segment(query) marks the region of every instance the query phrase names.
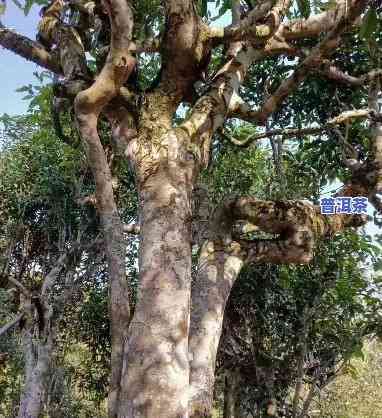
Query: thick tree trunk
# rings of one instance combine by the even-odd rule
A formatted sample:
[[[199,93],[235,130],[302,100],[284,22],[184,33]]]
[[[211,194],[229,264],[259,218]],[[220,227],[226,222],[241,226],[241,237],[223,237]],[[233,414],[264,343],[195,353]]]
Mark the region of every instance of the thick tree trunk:
[[[20,404],[18,418],[39,418],[43,410],[44,401],[46,396],[46,392],[52,359],[53,351],[53,342],[50,336],[44,341],[33,342],[32,330],[27,330],[24,335],[25,369],[25,383],[22,395],[20,400]]]
[[[110,299],[109,304],[111,335],[111,371],[109,389],[108,406],[109,418],[114,418],[117,416],[119,401],[120,384],[122,373],[124,345],[125,343],[130,316],[128,284],[126,280],[126,270],[125,266],[126,248],[122,232],[122,223],[115,207],[115,213],[111,214],[100,212],[105,240],[105,249],[108,263],[109,283],[109,289]]]
[[[140,269],[140,295],[130,332],[130,338],[122,381],[124,392],[119,415],[129,417],[174,417],[187,416],[188,383],[191,384],[191,410],[198,414],[209,414],[211,408],[214,366],[225,304],[242,262],[235,249],[228,253],[214,250],[206,256],[200,279],[201,284],[196,286],[194,320],[189,340],[193,356],[190,382],[187,358],[191,262],[189,229],[190,219],[190,196],[194,177],[189,175],[189,152],[180,152],[177,134],[183,132],[195,154],[203,154],[207,163],[212,134],[222,126],[229,115],[265,124],[269,117],[323,59],[338,46],[342,33],[349,28],[369,3],[365,0],[339,1],[336,8],[304,20],[279,25],[290,5],[290,0],[277,0],[269,14],[269,9],[274,2],[259,5],[240,21],[239,1],[233,2],[233,25],[222,30],[208,29],[202,23],[191,0],[168,0],[163,3],[166,17],[161,44],[162,65],[160,83],[152,89],[167,102],[167,125],[163,133],[154,121],[161,118],[162,109],[157,102],[151,101],[151,136],[137,153],[145,168],[138,167],[142,221]],[[117,97],[135,66],[135,60],[129,52],[138,47],[131,42],[133,31],[133,13],[127,0],[110,0],[104,3],[110,17],[111,37],[110,50],[103,69],[91,87],[76,97],[76,109],[81,135],[88,150],[88,157],[96,182],[98,208],[103,223],[111,278],[112,356],[112,376],[110,402],[110,417],[115,416],[121,370],[121,352],[128,320],[127,290],[122,279],[123,254],[121,240],[121,227],[113,196],[110,172],[97,131],[98,117],[112,99]],[[269,228],[266,232],[279,234],[282,240],[258,241],[251,246],[249,260],[253,262],[307,263],[313,255],[314,238],[329,230],[339,229],[346,224],[337,216],[338,222],[317,222],[318,218],[313,209],[299,204],[299,214],[305,212],[303,225],[275,219],[270,215],[275,208],[281,214],[279,205],[243,201],[235,210],[251,220]],[[321,42],[315,46],[290,76],[286,78],[258,111],[253,111],[239,99],[239,90],[250,64],[273,54],[297,54],[300,46],[283,42],[328,33]],[[209,89],[192,108],[191,115],[177,130],[167,132],[178,105],[188,99],[193,86],[207,66],[211,49],[219,44],[229,46],[224,65],[216,71],[209,85]],[[50,54],[35,43],[10,31],[0,27],[0,43],[19,54],[57,72],[61,70]],[[247,41],[263,39],[253,47]],[[148,94],[138,100],[143,107]],[[258,208],[264,214],[258,222]]]
[[[243,264],[239,245],[232,242],[229,248],[218,248],[219,244],[208,240],[203,246],[200,257],[196,282],[192,292],[192,300],[191,323],[189,342],[191,355],[190,370],[190,417],[195,418],[210,417],[212,410],[215,367],[216,356],[221,335],[224,311],[229,294]]]
[[[20,402],[18,418],[39,418],[43,411],[44,403],[47,397],[47,391],[49,380],[51,376],[51,369],[56,351],[56,341],[57,325],[62,313],[62,309],[71,291],[66,292],[60,300],[52,294],[53,288],[64,266],[68,267],[68,258],[69,252],[65,252],[57,259],[55,264],[50,271],[45,277],[41,287],[40,294],[30,293],[26,290],[20,296],[22,309],[25,313],[25,322],[23,330],[23,339],[25,366],[25,382]],[[68,270],[65,284],[71,290],[71,281],[73,271]]]
[[[166,136],[167,141],[161,138],[164,154],[151,153],[151,161],[147,163],[144,152],[141,160],[135,163],[138,173],[141,221],[139,266],[140,272],[140,286],[134,316],[130,325],[128,341],[126,347],[119,416],[125,418],[188,418],[188,397],[189,375],[188,342],[190,305],[191,261],[191,196],[194,178],[194,159],[184,150],[182,136],[170,131]]]
[[[125,261],[126,245],[123,238],[123,227],[114,196],[112,184],[112,173],[106,158],[104,150],[97,132],[97,116],[84,113],[77,109],[77,118],[82,137],[86,144],[88,161],[93,174],[96,187],[96,200],[97,210],[101,220],[109,278],[109,291],[110,297],[109,306],[111,329],[111,371],[109,387],[108,410],[109,418],[113,418],[117,416],[123,361],[124,346],[130,317],[129,294],[129,288],[126,280]],[[77,108],[81,109],[81,95],[79,98]]]
[[[224,399],[224,405],[223,418],[240,418],[240,411],[238,399],[238,394],[240,379],[240,375],[238,371],[231,371],[225,376]]]

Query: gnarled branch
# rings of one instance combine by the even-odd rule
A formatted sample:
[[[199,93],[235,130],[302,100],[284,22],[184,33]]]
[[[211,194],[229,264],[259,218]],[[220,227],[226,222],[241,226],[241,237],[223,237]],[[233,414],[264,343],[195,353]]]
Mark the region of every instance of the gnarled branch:
[[[332,30],[338,23],[341,20],[348,14],[350,7],[359,1],[352,1],[352,5],[348,0],[339,0],[334,7],[324,12],[311,16],[307,19],[295,19],[282,24],[276,34],[278,36],[288,41],[293,40],[314,37]],[[348,21],[348,28],[357,20],[357,16],[352,22]]]
[[[322,75],[332,80],[342,83],[354,86],[361,86],[369,82],[382,75],[382,70],[378,69],[370,71],[366,74],[356,77],[346,73],[342,71],[328,61],[324,60],[322,69],[318,69],[318,74]]]
[[[320,214],[320,208],[305,201],[264,201],[249,197],[240,197],[228,201],[220,208],[216,218],[219,223],[219,231],[231,231],[235,222],[241,220],[248,221],[264,233],[275,235],[277,237],[270,239],[262,239],[250,241],[238,241],[247,254],[247,262],[294,263],[306,264],[311,261],[316,240],[321,237],[327,237],[339,232],[348,227],[357,227],[362,225],[367,221],[364,215],[345,215],[341,214],[329,215]]]
[[[125,338],[130,318],[128,288],[125,279],[125,245],[122,232],[123,228],[114,197],[111,171],[97,131],[98,116],[108,103],[119,94],[121,88],[128,78],[136,64],[135,59],[129,53],[132,36],[133,22],[133,15],[129,3],[124,0],[108,0],[107,6],[111,27],[111,46],[104,66],[100,74],[92,86],[86,90],[80,92],[75,99],[75,110],[81,136],[85,144],[89,164],[95,180],[96,188],[96,202],[102,225],[110,279],[111,338],[112,342],[110,392],[109,390],[109,416],[116,416],[118,411],[118,404]]]
[[[28,60],[33,62],[46,69],[58,74],[62,74],[62,70],[58,61],[54,59],[50,53],[38,43],[10,29],[5,28],[0,22],[0,45],[5,48]]]

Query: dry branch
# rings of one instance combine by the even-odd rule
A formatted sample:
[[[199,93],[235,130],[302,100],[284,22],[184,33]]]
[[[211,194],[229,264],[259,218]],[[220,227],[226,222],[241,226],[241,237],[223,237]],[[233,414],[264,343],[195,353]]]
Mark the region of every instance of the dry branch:
[[[227,134],[223,130],[222,135],[235,145],[242,147],[247,147],[258,140],[266,138],[270,138],[276,136],[280,136],[285,139],[295,137],[303,137],[309,135],[313,135],[321,133],[326,130],[331,129],[331,127],[318,127],[300,128],[296,128],[276,129],[268,131],[261,133],[250,135],[244,140],[239,140]]]
[[[283,128],[266,131],[262,133],[257,133],[249,135],[243,140],[237,139],[221,130],[221,135],[237,146],[247,147],[258,140],[275,136],[280,136],[285,139],[296,137],[296,138],[310,135],[314,135],[329,131],[334,129],[336,125],[346,123],[354,119],[369,119],[375,122],[379,122],[382,116],[373,109],[353,109],[355,110],[345,111],[331,119],[325,124],[317,127],[295,128]],[[244,119],[251,118],[245,113],[239,113],[238,108],[231,116],[240,116]],[[242,109],[246,109],[243,106]]]

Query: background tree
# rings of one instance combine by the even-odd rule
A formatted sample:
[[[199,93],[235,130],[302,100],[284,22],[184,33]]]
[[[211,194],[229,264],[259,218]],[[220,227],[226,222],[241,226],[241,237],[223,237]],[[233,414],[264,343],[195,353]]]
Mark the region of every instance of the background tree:
[[[343,374],[330,385],[314,406],[314,410],[323,417],[339,417],[347,414],[352,416],[370,418],[378,416],[379,412],[377,410],[380,399],[380,375],[381,371],[380,354],[380,347],[377,341],[373,340],[366,343],[363,356],[352,361],[352,365],[355,371],[351,374]],[[361,391],[356,391],[355,388],[359,381],[365,388]]]

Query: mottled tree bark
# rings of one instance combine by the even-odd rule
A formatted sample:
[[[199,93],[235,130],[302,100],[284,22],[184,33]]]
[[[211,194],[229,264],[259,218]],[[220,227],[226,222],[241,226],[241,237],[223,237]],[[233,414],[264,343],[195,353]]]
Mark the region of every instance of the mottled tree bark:
[[[46,340],[35,342],[33,336],[33,330],[29,327],[24,331],[23,340],[25,363],[25,382],[22,395],[20,400],[20,404],[18,418],[39,418],[43,410],[44,401],[46,397],[46,393],[54,351],[54,342],[51,335],[46,336]]]
[[[315,242],[318,236],[329,236],[349,226],[359,226],[366,220],[361,216],[351,216],[337,215],[329,216],[321,215],[318,208],[306,202],[298,201],[262,201],[248,197],[240,197],[228,201],[212,215],[211,234],[216,236],[216,240],[206,241],[199,256],[198,272],[192,292],[192,304],[189,340],[190,360],[190,394],[189,409],[191,418],[203,418],[211,416],[212,408],[216,356],[221,335],[225,305],[235,281],[244,263],[292,263],[305,264],[311,262]],[[233,224],[240,220],[250,221],[254,229],[278,235],[278,238],[266,240],[240,241],[240,231],[235,233],[236,242],[231,236],[235,229]]]
[[[126,334],[130,319],[129,296],[128,284],[126,278],[126,269],[125,265],[126,249],[126,245],[123,238],[122,229],[122,224],[119,215],[115,214],[109,217],[104,213],[101,217],[103,223],[103,227],[106,245],[105,247],[108,263],[108,270],[110,278],[109,296],[110,300],[109,304],[111,335],[111,348],[112,346],[108,405],[109,413],[109,417],[116,417],[118,409],[119,402],[120,382],[122,374],[124,345],[126,340]],[[110,223],[104,222],[110,220]]]
[[[232,287],[241,269],[243,262],[240,246],[233,242],[227,246],[208,240],[203,246],[199,257],[198,272],[192,292],[192,300],[191,323],[189,340],[191,357],[190,362],[190,398],[189,402],[190,416],[194,418],[209,417],[212,411],[215,365],[218,346],[221,335],[225,307]]]
[[[144,136],[139,137],[134,146],[134,151],[131,157],[135,165],[139,185],[141,234],[139,259],[140,279],[138,298],[133,319],[130,326],[122,382],[122,393],[119,417],[130,418],[146,417],[171,418],[188,417],[188,392],[189,378],[188,339],[190,308],[191,264],[191,197],[195,176],[195,158],[187,149],[188,139],[184,132],[174,129],[161,137],[153,139],[154,145],[146,142]],[[164,122],[162,129],[168,123]]]
[[[268,202],[247,198],[232,200],[222,210],[221,226],[228,235],[235,221],[243,220],[268,233],[276,235],[276,239],[247,242],[211,238],[202,248],[197,279],[192,295],[191,329],[190,325],[191,281],[191,194],[201,165],[208,163],[211,138],[231,115],[263,123],[339,43],[341,34],[355,22],[369,2],[365,0],[339,1],[335,8],[307,19],[297,19],[284,23],[280,22],[291,4],[290,0],[264,1],[241,19],[238,1],[234,1],[234,24],[224,28],[208,28],[197,15],[193,0],[164,0],[165,26],[161,42],[162,66],[159,83],[141,96],[140,109],[136,109],[138,136],[132,140],[126,137],[127,153],[134,166],[139,191],[141,244],[140,249],[140,288],[135,313],[128,332],[128,343],[124,344],[129,320],[128,294],[124,276],[124,249],[121,223],[113,193],[110,169],[97,130],[97,121],[101,112],[118,113],[113,101],[119,94],[136,63],[128,51],[135,48],[131,41],[133,17],[128,1],[109,0],[104,4],[109,13],[112,32],[110,50],[103,69],[91,87],[76,97],[75,105],[78,124],[96,184],[96,201],[102,224],[109,267],[111,295],[112,349],[112,369],[108,416],[124,418],[171,418],[208,416],[211,412],[216,352],[220,336],[225,305],[233,284],[244,262],[307,263],[312,259],[315,238],[340,231],[343,227],[360,225],[359,220],[345,221],[340,215],[324,219],[313,206],[303,202]],[[305,58],[290,77],[285,79],[259,110],[253,110],[240,99],[239,91],[250,65],[268,56],[281,54],[302,55],[296,45],[287,42],[317,35],[328,32]],[[173,128],[172,119],[181,102],[193,102],[192,87],[207,67],[212,47],[219,44],[228,46],[223,66],[216,71],[207,88],[191,109],[189,117],[177,128]],[[50,54],[38,45],[4,28],[0,28],[0,44],[45,67],[57,72],[61,70]],[[114,132],[123,139],[123,118],[114,115],[117,122]],[[125,344],[125,355],[122,369],[122,351]],[[381,146],[375,141],[375,155]],[[375,137],[381,138],[379,126]]]
[[[100,139],[97,130],[97,123],[99,114],[112,99],[117,96],[122,85],[127,80],[135,65],[135,60],[129,53],[129,49],[133,26],[133,16],[128,2],[116,0],[111,0],[107,5],[112,31],[110,51],[105,64],[95,83],[88,89],[79,93],[75,100],[75,107],[78,125],[87,154],[88,160],[96,185],[96,205],[101,221],[108,267],[110,300],[109,306],[111,326],[111,370],[108,405],[109,418],[113,418],[117,416],[123,359],[123,354],[128,324],[130,319],[129,292],[125,271],[125,256],[126,248],[123,238],[123,226],[117,208],[112,185],[112,174]]]
[[[190,313],[191,263],[191,225],[192,213],[191,202],[192,192],[200,166],[199,146],[194,144],[186,129],[173,128],[172,118],[178,106],[190,92],[201,71],[200,63],[207,52],[202,44],[207,40],[200,19],[197,15],[193,0],[165,0],[166,28],[162,46],[163,62],[160,83],[154,91],[146,94],[140,111],[138,135],[128,148],[128,154],[136,172],[140,207],[140,232],[141,236],[139,260],[140,278],[138,299],[129,331],[123,372],[119,417],[130,418],[188,418],[189,361],[188,356],[188,338]]]
[[[0,42],[1,46],[14,52],[22,57],[39,65],[53,72],[58,73],[62,72],[60,65],[49,52],[38,43],[9,29],[4,28],[4,27],[0,21]]]
[[[129,309],[128,285],[126,280],[125,261],[126,245],[123,238],[123,226],[115,203],[111,172],[101,143],[96,130],[96,119],[89,115],[85,116],[81,115],[79,120],[84,122],[80,126],[82,137],[88,143],[87,152],[89,164],[92,170],[96,185],[96,197],[98,213],[100,217],[104,239],[109,278],[109,294],[110,298],[109,307],[111,326],[111,344],[112,348],[111,359],[111,372],[109,392],[109,417],[115,417],[118,406],[118,400],[122,367],[123,351],[130,314]]]
[[[61,271],[67,261],[68,253],[65,253],[57,260],[55,265],[45,277],[41,289],[40,294],[29,294],[21,295],[21,307],[25,315],[25,324],[23,330],[23,343],[25,363],[25,382],[21,397],[18,418],[39,418],[42,412],[51,370],[51,366],[54,359],[55,351],[55,344],[58,321],[60,314],[60,309],[57,309],[55,297],[52,292]]]

